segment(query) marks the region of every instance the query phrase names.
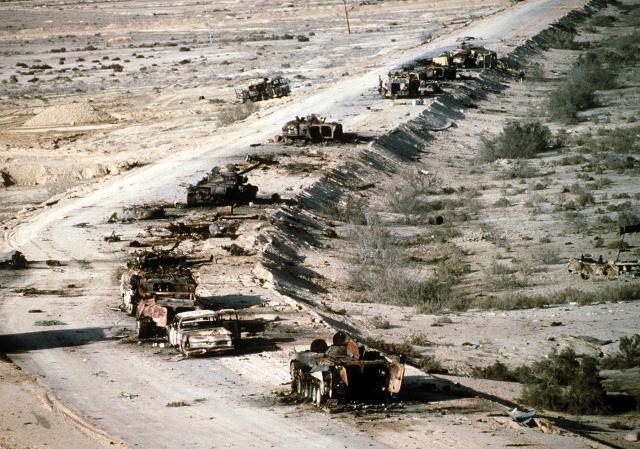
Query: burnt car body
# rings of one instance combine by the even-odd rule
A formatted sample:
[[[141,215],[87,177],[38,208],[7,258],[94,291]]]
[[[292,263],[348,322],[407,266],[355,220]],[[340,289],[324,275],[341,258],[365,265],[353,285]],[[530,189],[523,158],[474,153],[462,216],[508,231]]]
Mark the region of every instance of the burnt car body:
[[[236,341],[240,338],[240,327],[236,311],[231,309],[224,309],[219,311],[203,310],[186,311],[176,314],[168,329],[169,343],[179,349],[183,355],[188,356],[196,354],[203,354],[215,351],[234,350]]]
[[[336,140],[342,140],[344,136],[342,125],[336,122],[328,122],[323,118],[321,118],[315,114],[311,114],[306,117],[299,117],[286,123],[282,129],[284,141],[305,141],[316,142]]]
[[[309,350],[293,353],[290,362],[291,384],[293,392],[301,395],[318,406],[328,399],[354,398],[359,399],[385,399],[395,395],[400,391],[404,374],[404,364],[397,358],[384,355],[380,352],[358,343],[341,331],[333,336],[333,343],[330,347],[323,339],[313,340]]]
[[[187,206],[221,206],[230,205],[237,202],[248,202],[256,199],[258,188],[252,184],[247,184],[248,178],[236,170],[235,167],[226,167],[222,169],[219,167],[214,167],[208,175],[203,178],[197,183],[188,187],[187,192]]]
[[[290,95],[290,89],[289,80],[282,77],[278,77],[270,79],[265,77],[260,80],[249,85],[246,89],[236,90],[236,98],[243,103],[250,101],[253,102],[262,101],[274,98],[278,98]]]

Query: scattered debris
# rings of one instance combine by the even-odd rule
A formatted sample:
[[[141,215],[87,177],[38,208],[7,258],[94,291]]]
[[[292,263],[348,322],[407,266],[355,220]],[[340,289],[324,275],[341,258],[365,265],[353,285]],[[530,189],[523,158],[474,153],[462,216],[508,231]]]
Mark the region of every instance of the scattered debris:
[[[52,320],[39,320],[34,323],[34,325],[39,326],[55,326],[66,325],[68,324],[64,322],[59,320],[54,319]]]
[[[116,231],[114,231],[109,235],[104,237],[104,241],[109,242],[107,243],[117,242],[121,241],[121,237],[114,232]]]
[[[7,253],[0,254],[0,268],[19,269],[24,269],[28,267],[28,262],[25,256],[20,251],[16,250],[12,250]]]
[[[533,424],[532,422],[537,413],[534,411],[523,412],[518,410],[517,407],[509,412],[509,416],[515,421],[522,425],[529,426]]]
[[[223,249],[229,252],[231,256],[248,256],[254,254],[250,251],[249,251],[242,247],[234,243],[230,245],[222,246]]]
[[[121,218],[119,220],[117,212],[115,213],[109,218],[108,223],[114,223],[119,221],[126,223],[142,220],[149,220],[162,219],[166,217],[166,212],[163,205],[159,205],[139,204],[135,204],[130,206],[126,206],[122,208]]]
[[[120,395],[121,398],[130,400],[135,398],[139,396],[138,394],[133,394],[125,392],[121,392]]]

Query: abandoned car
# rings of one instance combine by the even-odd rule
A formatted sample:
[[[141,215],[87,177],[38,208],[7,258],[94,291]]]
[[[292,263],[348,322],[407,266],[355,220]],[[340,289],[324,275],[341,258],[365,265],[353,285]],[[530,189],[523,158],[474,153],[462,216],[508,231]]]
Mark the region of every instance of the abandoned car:
[[[179,349],[182,354],[186,356],[197,354],[203,354],[214,351],[235,349],[235,343],[240,337],[240,330],[238,318],[236,311],[231,309],[218,310],[220,311],[202,310],[187,311],[176,314],[168,329],[169,343]]]
[[[330,347],[323,339],[317,339],[312,342],[309,350],[294,353],[290,361],[291,385],[292,391],[319,406],[328,399],[353,398],[372,398],[385,399],[395,395],[400,391],[404,374],[404,364],[397,358],[384,355],[380,352],[359,343],[342,332],[337,332],[333,338],[333,343]]]

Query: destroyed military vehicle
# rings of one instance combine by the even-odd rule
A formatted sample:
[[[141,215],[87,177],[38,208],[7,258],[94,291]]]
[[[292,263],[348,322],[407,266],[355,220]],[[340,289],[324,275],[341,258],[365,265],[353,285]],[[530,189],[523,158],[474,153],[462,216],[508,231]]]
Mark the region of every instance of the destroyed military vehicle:
[[[244,176],[244,172],[240,172],[232,165],[224,168],[214,167],[208,175],[195,184],[188,187],[187,192],[187,205],[192,207],[197,206],[224,206],[239,202],[249,202],[256,199],[258,188],[252,184],[247,184],[248,178]]]
[[[139,302],[157,298],[173,297],[193,301],[195,297],[196,280],[186,265],[206,261],[202,259],[188,261],[186,256],[177,250],[175,245],[172,249],[155,249],[151,251],[144,251],[136,252],[127,263],[127,267],[121,276],[120,289],[122,300],[122,308],[131,316],[136,315]]]
[[[333,338],[333,343],[330,347],[323,339],[317,339],[312,342],[309,350],[293,353],[290,362],[291,384],[292,392],[299,394],[319,406],[328,399],[354,398],[359,399],[385,399],[396,395],[400,390],[404,374],[404,364],[397,358],[384,355],[380,352],[358,343],[343,332],[337,332]]]
[[[498,62],[496,52],[486,49],[483,47],[463,43],[460,47],[451,53],[451,63],[456,67],[462,69],[488,69],[495,68]]]
[[[270,79],[266,77],[249,85],[246,89],[236,90],[236,98],[243,103],[245,103],[249,101],[254,102],[266,100],[274,98],[278,98],[290,95],[290,89],[289,80],[282,77],[278,77]]]
[[[626,234],[640,233],[640,223],[636,223],[619,227],[619,233],[622,237],[620,240],[618,253],[615,260],[605,261],[601,255],[597,260],[588,255],[581,255],[580,258],[572,258],[568,264],[568,272],[578,274],[584,279],[588,279],[592,276],[606,277],[612,279],[623,276],[632,277],[636,277],[640,276],[640,260],[630,261],[621,261],[619,260]]]
[[[139,301],[136,308],[136,324],[137,338],[142,339],[163,335],[167,332],[167,327],[173,320],[176,315],[180,313],[192,311],[196,309],[196,301],[193,292],[161,292],[165,294],[159,295],[154,292],[150,298]]]
[[[186,356],[224,350],[233,350],[236,342],[240,337],[240,327],[236,311],[231,309],[218,310],[220,311],[198,310],[177,313],[168,328],[168,336],[170,344],[179,349],[182,354]]]
[[[299,117],[286,123],[282,129],[284,142],[302,141],[307,142],[316,142],[336,140],[342,140],[344,136],[341,124],[336,122],[327,122],[322,118],[315,114],[311,114],[306,117]]]
[[[435,82],[428,80],[426,70],[420,72],[414,71],[403,70],[401,71],[389,72],[389,74],[379,79],[379,86],[378,90],[381,95],[386,98],[420,98],[435,95],[443,92],[440,86]]]
[[[588,255],[581,255],[580,258],[572,258],[568,264],[568,272],[578,274],[584,279],[588,279],[592,276],[606,277],[612,279],[622,276],[640,276],[640,261],[627,262],[613,261],[604,261],[601,255],[597,260]]]

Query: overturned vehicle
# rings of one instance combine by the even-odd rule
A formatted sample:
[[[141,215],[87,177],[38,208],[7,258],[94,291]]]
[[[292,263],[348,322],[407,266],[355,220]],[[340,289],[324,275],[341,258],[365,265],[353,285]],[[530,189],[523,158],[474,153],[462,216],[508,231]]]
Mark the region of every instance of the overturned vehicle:
[[[236,98],[243,103],[245,103],[249,101],[254,102],[266,100],[274,98],[278,98],[290,95],[290,89],[289,80],[282,77],[278,77],[270,79],[266,77],[249,85],[246,89],[236,90]]]
[[[168,329],[168,336],[170,344],[179,349],[182,354],[186,356],[197,354],[204,354],[215,351],[234,350],[236,341],[240,338],[240,327],[236,311],[231,309],[224,309],[219,311],[203,310],[186,311],[176,314]]]
[[[336,122],[329,122],[315,114],[311,114],[306,117],[299,117],[286,123],[282,129],[284,142],[289,142],[300,141],[307,142],[317,142],[337,140],[342,140],[344,136],[342,125]]]
[[[257,195],[258,187],[247,183],[248,179],[242,171],[238,171],[235,166],[231,165],[224,168],[214,167],[208,175],[203,178],[197,183],[188,187],[187,192],[187,205],[192,207],[197,206],[221,206],[232,205],[238,202],[249,202],[255,200]]]
[[[386,399],[395,395],[400,391],[404,374],[404,364],[397,358],[384,355],[380,352],[360,344],[341,331],[333,336],[333,343],[330,347],[323,339],[317,339],[312,342],[309,350],[294,353],[290,361],[291,383],[292,391],[311,401],[318,406],[330,399],[352,398],[359,399]]]

